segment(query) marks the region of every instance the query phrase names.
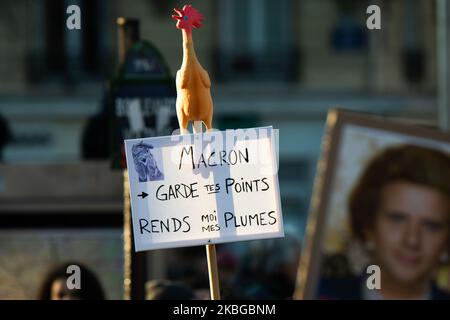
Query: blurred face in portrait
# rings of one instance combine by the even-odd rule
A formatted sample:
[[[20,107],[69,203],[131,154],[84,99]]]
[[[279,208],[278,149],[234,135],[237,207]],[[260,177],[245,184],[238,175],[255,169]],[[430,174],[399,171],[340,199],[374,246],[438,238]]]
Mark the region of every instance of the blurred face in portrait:
[[[395,181],[386,184],[381,190],[380,201],[373,223],[373,227],[368,231],[367,238],[374,246],[374,254],[375,262],[381,267],[383,279],[406,286],[429,281],[438,266],[442,255],[447,252],[449,240],[449,200],[446,194],[427,186],[404,181]]]

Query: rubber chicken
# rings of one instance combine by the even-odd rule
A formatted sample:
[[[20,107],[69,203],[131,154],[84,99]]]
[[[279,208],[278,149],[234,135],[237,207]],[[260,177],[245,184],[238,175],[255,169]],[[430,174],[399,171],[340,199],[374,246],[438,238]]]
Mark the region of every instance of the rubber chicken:
[[[190,5],[186,5],[181,9],[174,9],[176,15],[172,15],[173,19],[177,20],[176,27],[182,31],[183,43],[183,59],[181,67],[177,72],[176,77],[177,98],[176,105],[177,115],[181,132],[184,133],[188,132],[188,128],[189,122],[193,122],[202,121],[208,130],[212,128],[213,104],[210,90],[211,86],[210,78],[207,72],[201,65],[196,56],[192,34],[193,28],[200,28],[204,19],[203,15],[197,10]],[[194,132],[199,131],[194,124]]]

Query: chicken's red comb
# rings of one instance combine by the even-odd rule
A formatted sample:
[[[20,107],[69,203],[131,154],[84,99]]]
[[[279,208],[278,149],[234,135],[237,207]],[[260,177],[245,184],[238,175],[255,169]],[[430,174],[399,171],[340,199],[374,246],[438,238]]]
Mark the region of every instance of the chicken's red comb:
[[[203,15],[198,10],[194,8],[190,5],[185,5],[182,9],[178,9],[174,8],[175,13],[177,13],[177,15],[172,15],[172,18],[179,20],[183,19],[184,17],[188,17],[189,22],[193,27],[197,28],[201,27],[203,20],[205,19]]]

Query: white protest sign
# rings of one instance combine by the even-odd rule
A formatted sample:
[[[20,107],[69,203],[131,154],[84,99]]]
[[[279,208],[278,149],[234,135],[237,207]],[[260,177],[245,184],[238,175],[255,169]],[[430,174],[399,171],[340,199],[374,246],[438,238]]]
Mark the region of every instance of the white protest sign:
[[[284,235],[278,180],[274,131],[271,127],[207,132],[203,133],[139,139],[125,140],[127,166],[129,175],[130,191],[134,237],[136,251],[199,245],[257,239],[283,237]]]

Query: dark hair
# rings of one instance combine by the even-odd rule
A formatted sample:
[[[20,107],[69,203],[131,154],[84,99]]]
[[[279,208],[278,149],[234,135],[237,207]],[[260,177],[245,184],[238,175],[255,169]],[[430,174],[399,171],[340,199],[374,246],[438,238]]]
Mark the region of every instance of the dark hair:
[[[67,273],[67,268],[72,265],[77,265],[80,269],[80,273],[81,289],[74,290],[74,296],[83,300],[104,300],[105,298],[103,290],[99,281],[95,274],[85,266],[77,262],[67,263],[57,266],[48,273],[41,286],[38,297],[41,300],[51,300],[51,292],[53,283],[58,280],[67,280],[71,275],[71,273]]]
[[[375,220],[375,215],[378,209],[382,189],[387,183],[398,181],[405,181],[427,186],[439,191],[450,198],[450,157],[448,153],[443,152],[433,149],[410,145],[403,145],[388,148],[373,158],[368,165],[351,193],[349,200],[350,220],[352,232],[355,238],[362,241],[366,241],[366,231],[372,228]]]

